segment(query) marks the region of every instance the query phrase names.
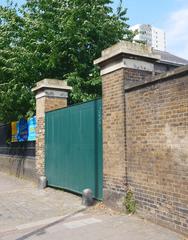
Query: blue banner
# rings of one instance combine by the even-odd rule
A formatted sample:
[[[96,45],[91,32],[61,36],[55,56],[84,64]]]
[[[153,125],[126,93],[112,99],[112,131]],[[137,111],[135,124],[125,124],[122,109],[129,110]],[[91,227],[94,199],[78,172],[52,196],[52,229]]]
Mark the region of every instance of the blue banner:
[[[28,120],[28,141],[35,141],[36,139],[36,116],[33,117]]]
[[[27,141],[28,139],[28,122],[25,118],[21,118],[19,122],[18,123],[18,131],[17,136],[18,142],[20,142]]]
[[[35,141],[36,139],[36,116],[33,117],[29,119],[28,120],[24,118],[20,119],[21,120],[17,122],[13,122],[11,123],[12,133],[12,140],[10,141],[15,142],[31,141]]]

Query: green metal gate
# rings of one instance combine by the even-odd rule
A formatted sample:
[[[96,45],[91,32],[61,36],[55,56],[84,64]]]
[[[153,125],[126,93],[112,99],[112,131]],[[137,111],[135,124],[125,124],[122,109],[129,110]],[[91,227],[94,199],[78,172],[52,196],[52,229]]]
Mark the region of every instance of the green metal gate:
[[[49,187],[50,186],[58,187],[78,193],[82,193],[84,189],[88,188],[92,189],[95,199],[102,199],[102,181],[103,183],[102,176],[102,105],[101,100],[96,100],[85,103],[46,113],[45,119],[46,125],[46,129],[45,142],[46,146],[45,153],[45,169]]]

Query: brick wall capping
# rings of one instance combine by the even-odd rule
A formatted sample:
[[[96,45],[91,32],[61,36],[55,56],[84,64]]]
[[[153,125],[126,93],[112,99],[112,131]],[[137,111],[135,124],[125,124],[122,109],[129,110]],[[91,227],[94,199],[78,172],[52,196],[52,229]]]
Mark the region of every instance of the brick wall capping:
[[[176,68],[173,70],[163,73],[160,74],[155,76],[153,79],[153,81],[155,81],[161,79],[165,79],[170,78],[177,77],[181,76],[180,77],[188,74],[188,65],[184,65],[186,66],[183,66]]]
[[[160,56],[153,53],[152,48],[147,46],[136,43],[133,43],[125,41],[120,41],[120,42],[114,45],[113,46],[102,51],[102,56],[94,61],[94,64],[101,66],[106,64],[104,63],[108,61],[109,60],[113,60],[111,59],[116,58],[119,56],[121,57],[125,56],[128,58],[138,57],[140,59],[144,59],[148,61],[153,62],[160,60]]]
[[[51,89],[56,90],[63,91],[67,92],[72,90],[72,87],[68,86],[66,81],[65,80],[49,79],[44,79],[42,80],[38,82],[37,82],[36,86],[32,89],[32,93],[33,92],[35,93],[40,92],[47,89]]]
[[[188,65],[186,65],[181,67],[175,68],[175,69],[168,72],[162,73],[155,76],[151,79],[150,80],[145,82],[146,83],[134,83],[133,86],[127,85],[125,87],[125,92],[133,91],[140,88],[145,87],[149,85],[152,85],[156,83],[165,81],[170,80],[174,80],[172,79],[183,77],[188,75]]]

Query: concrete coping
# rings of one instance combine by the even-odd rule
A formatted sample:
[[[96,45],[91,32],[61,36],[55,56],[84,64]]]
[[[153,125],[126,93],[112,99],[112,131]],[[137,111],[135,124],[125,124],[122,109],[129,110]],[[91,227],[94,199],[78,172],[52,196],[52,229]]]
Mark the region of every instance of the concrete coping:
[[[149,60],[155,61],[160,60],[160,56],[153,53],[153,52],[152,48],[145,45],[142,45],[138,43],[134,43],[125,41],[120,41],[120,42],[102,51],[102,56],[94,61],[95,66],[96,65],[99,65],[104,62],[121,54],[138,57],[142,57],[146,59],[151,59]]]
[[[188,76],[188,69],[188,65],[185,65],[185,66],[174,68],[176,69],[163,73],[159,74],[153,77],[149,80],[144,83],[138,83],[140,82],[133,84],[135,85],[128,87],[130,86],[125,87],[125,91],[128,92],[141,88],[143,88],[149,85],[151,85],[164,81],[170,80],[174,80],[174,78],[182,78],[180,77]],[[187,81],[188,79],[188,77],[187,77]]]
[[[183,66],[179,67],[178,67],[170,71],[166,72],[156,75],[153,79],[153,81],[155,81],[163,79],[172,78],[176,76],[179,76],[188,75],[188,65]]]
[[[32,92],[37,92],[42,90],[43,89],[53,89],[58,90],[71,91],[72,89],[72,87],[68,86],[66,81],[65,80],[49,79],[44,79],[42,80],[38,82],[37,81],[36,88],[35,86],[32,90]]]

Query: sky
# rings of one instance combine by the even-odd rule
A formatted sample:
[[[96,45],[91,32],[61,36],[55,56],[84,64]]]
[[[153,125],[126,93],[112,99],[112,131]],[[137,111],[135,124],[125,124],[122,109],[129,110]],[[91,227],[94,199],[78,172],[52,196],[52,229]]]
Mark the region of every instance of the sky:
[[[140,23],[149,24],[162,29],[166,32],[167,42],[167,51],[175,54],[181,57],[188,59],[188,0],[123,0],[123,3],[126,8],[128,8],[129,25],[132,25]],[[118,4],[119,0],[114,0],[113,6],[115,9]],[[19,4],[25,3],[25,0],[13,0]],[[0,0],[0,4],[5,4],[7,0]]]

